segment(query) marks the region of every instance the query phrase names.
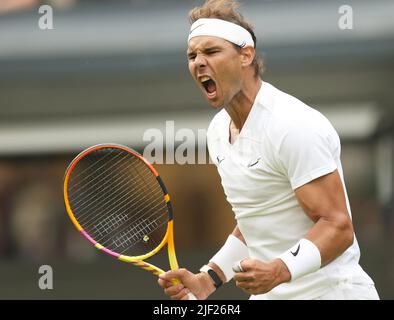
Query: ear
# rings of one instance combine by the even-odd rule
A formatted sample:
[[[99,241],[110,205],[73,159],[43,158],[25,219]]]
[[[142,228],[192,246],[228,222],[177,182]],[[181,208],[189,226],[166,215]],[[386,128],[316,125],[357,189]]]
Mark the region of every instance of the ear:
[[[255,57],[256,53],[255,49],[251,46],[248,46],[241,49],[241,53],[240,57],[241,61],[241,66],[244,67],[251,65]]]

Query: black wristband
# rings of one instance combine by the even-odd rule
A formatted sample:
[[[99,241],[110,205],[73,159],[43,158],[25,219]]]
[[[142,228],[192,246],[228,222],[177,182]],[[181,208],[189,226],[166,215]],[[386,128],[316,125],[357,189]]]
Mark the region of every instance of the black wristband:
[[[212,280],[214,285],[216,289],[220,287],[223,283],[223,282],[215,271],[210,267],[206,265],[199,270],[202,272],[204,272],[208,274]]]

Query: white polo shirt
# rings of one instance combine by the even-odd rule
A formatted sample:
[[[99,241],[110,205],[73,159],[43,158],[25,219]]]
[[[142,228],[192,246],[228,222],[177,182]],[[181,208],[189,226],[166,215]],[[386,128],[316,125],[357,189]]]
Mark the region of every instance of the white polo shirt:
[[[319,177],[338,170],[344,186],[348,211],[351,212],[344,182],[340,158],[340,139],[331,124],[322,114],[295,98],[283,92],[264,81],[246,121],[234,144],[229,144],[229,127],[231,119],[224,109],[215,116],[209,127],[207,135],[210,157],[217,167],[227,199],[231,205],[239,228],[245,239],[251,258],[270,261],[294,245],[307,234],[314,224],[298,204],[294,190],[299,187]],[[250,297],[254,299],[314,299],[328,292],[333,284],[350,282],[357,283],[374,283],[358,264],[360,255],[357,239],[343,254],[326,266],[317,271],[288,283],[281,284],[268,293]]]

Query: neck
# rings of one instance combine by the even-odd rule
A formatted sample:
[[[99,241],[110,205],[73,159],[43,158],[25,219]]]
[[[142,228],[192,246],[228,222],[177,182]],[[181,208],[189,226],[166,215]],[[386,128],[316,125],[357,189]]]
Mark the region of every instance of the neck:
[[[228,105],[224,107],[231,118],[234,125],[238,130],[241,130],[249,114],[262,83],[261,79],[259,77],[252,80],[254,81],[249,81],[243,87],[233,98]]]

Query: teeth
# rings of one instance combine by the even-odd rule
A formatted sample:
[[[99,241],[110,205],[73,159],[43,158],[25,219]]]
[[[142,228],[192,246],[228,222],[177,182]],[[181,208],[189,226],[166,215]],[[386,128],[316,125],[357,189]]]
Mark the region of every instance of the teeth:
[[[206,76],[204,76],[201,78],[201,82],[204,82],[210,80],[210,77]]]

